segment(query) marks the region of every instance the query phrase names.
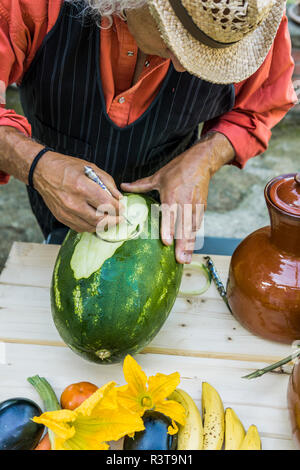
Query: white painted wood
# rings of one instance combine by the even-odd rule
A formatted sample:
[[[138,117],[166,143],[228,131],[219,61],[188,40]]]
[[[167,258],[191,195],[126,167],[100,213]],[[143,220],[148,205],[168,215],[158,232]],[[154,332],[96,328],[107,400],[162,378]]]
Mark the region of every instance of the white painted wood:
[[[56,245],[49,245],[15,242],[12,247],[8,258],[4,268],[1,274],[1,283],[15,285],[23,285],[43,287],[49,287],[51,281],[54,264],[60,247]],[[229,265],[229,257],[214,255],[213,259],[222,280],[226,282]],[[197,288],[198,276],[195,271],[189,280],[192,289]],[[207,298],[219,298],[219,295],[215,289],[210,289],[207,294]],[[193,261],[203,262],[203,255],[194,254]]]
[[[181,386],[190,394],[201,409],[201,382],[206,381],[218,389],[225,407],[233,407],[247,429],[251,424],[257,424],[262,440],[264,449],[296,449],[292,441],[286,399],[288,375],[280,374],[268,374],[257,380],[248,381],[240,377],[254,370],[290,354],[291,350],[289,346],[266,341],[254,336],[245,329],[231,316],[213,284],[204,295],[188,299],[178,298],[167,321],[158,335],[137,359],[149,376],[157,372],[168,373],[179,371],[182,377]],[[27,376],[38,374],[47,378],[59,396],[64,388],[71,383],[86,380],[101,385],[111,380],[124,384],[121,365],[102,366],[87,362],[64,346],[52,322],[49,291],[53,267],[59,247],[47,245],[15,243],[0,278],[0,343],[0,380],[0,401],[15,396],[25,396],[39,401],[35,391],[26,381]],[[218,271],[226,285],[230,257],[212,256]],[[197,276],[193,272],[188,281],[192,289],[197,285]],[[195,255],[195,260],[202,262],[202,255]]]
[[[190,303],[185,299],[177,299],[169,318],[159,333],[148,347],[164,353],[175,354],[181,353],[193,356],[204,356],[210,355],[243,359],[263,360],[267,362],[273,362],[289,354],[291,350],[289,346],[267,341],[252,335],[247,331],[226,311],[222,301],[209,299],[202,303],[202,299],[190,299]],[[0,340],[7,341],[30,342],[40,344],[55,344],[62,343],[53,323],[51,314],[49,288],[6,285],[0,284]]]
[[[1,282],[6,284],[15,285],[24,285],[45,287],[49,287],[51,281],[52,273],[56,257],[60,247],[56,245],[46,245],[40,244],[15,242],[12,247],[4,268],[1,274]]]
[[[246,381],[240,377],[246,373],[253,363],[215,359],[176,357],[161,355],[141,354],[135,357],[148,376],[159,372],[168,374],[177,371],[181,374],[181,381],[180,386],[192,396],[200,410],[202,381],[207,381],[217,389],[223,401],[225,408],[231,406],[236,412],[246,428],[251,424],[256,424],[261,435],[264,449],[296,449],[291,440],[286,400],[286,389],[288,377],[283,375],[270,374],[256,381]],[[32,399],[42,404],[32,386],[26,381],[27,377],[38,374],[47,378],[55,390],[59,399],[63,389],[71,383],[86,380],[100,386],[112,379],[121,385],[125,383],[121,365],[110,365],[102,366],[87,362],[75,355],[68,348],[14,344],[6,344],[6,364],[0,364],[1,383],[0,388],[0,401],[16,396],[24,396]],[[261,363],[254,363],[255,367],[259,367]]]
[[[292,440],[281,440],[269,438],[264,438],[264,436],[261,440],[262,442],[262,449],[265,450],[278,450],[276,451],[284,450],[288,451],[295,450],[299,450],[293,442]]]
[[[194,356],[202,356],[225,357],[249,360],[263,360],[267,362],[273,362],[290,354],[290,347],[258,338],[247,331],[235,320],[220,297],[213,283],[204,295],[191,298],[178,298],[167,321],[160,332],[148,347],[148,351],[167,354],[178,354]],[[15,243],[6,264],[6,267],[0,277],[0,340],[40,344],[63,344],[53,324],[50,309],[49,289],[53,266],[58,250],[58,246],[20,243]],[[213,256],[218,270],[225,284],[229,263],[229,257],[219,256]],[[197,274],[193,273],[189,280],[192,286],[197,284]],[[203,262],[203,255],[194,255],[195,260]]]

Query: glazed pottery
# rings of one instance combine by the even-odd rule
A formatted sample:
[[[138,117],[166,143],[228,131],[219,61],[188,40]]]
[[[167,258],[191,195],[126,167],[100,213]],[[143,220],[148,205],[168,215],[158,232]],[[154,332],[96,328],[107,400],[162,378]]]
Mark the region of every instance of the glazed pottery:
[[[227,287],[227,293],[229,304],[234,315],[242,325],[253,333],[267,339],[285,343],[289,343],[300,338],[300,174],[289,174],[275,178],[268,183],[265,189],[265,197],[270,216],[271,226],[264,227],[249,235],[237,248],[232,256]]]
[[[292,373],[289,380],[287,394],[287,399],[289,412],[293,438],[300,450],[300,365],[299,360],[295,365]]]

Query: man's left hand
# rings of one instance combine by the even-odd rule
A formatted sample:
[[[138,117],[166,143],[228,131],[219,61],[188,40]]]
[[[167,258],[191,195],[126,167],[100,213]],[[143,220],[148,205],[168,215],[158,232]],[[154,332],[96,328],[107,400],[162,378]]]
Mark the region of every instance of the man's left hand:
[[[131,183],[122,183],[121,187],[125,192],[144,193],[154,190],[159,190],[162,208],[161,239],[166,246],[172,244],[174,239],[176,240],[176,258],[179,263],[190,263],[194,247],[197,232],[201,226],[204,210],[206,208],[209,184],[211,177],[220,167],[234,159],[234,150],[227,138],[221,134],[215,133],[209,135],[186,151],[172,160],[166,165],[150,176]]]

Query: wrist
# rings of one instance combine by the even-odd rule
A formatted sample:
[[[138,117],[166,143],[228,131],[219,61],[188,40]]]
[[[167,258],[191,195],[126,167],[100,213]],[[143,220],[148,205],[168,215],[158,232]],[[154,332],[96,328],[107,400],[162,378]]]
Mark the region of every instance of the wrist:
[[[223,166],[233,161],[235,157],[235,151],[231,143],[228,138],[224,135],[218,132],[206,133],[200,141],[195,144],[195,149],[200,160],[205,159],[206,164],[209,169],[211,176],[212,176]]]
[[[30,137],[26,136],[16,129],[9,126],[0,126],[0,170],[12,176],[26,184],[28,183],[28,174],[32,163],[36,155],[44,146],[32,140]]]
[[[33,189],[35,189],[34,183],[33,181],[35,170],[39,162],[44,155],[49,152],[52,152],[53,148],[52,150],[51,148],[46,146],[40,150],[34,158],[30,167],[29,173],[28,176],[28,186],[32,188]]]
[[[39,192],[42,190],[50,176],[51,172],[50,163],[53,158],[53,151],[49,150],[39,159],[39,160],[34,170],[33,175],[33,180],[32,178],[34,188]]]

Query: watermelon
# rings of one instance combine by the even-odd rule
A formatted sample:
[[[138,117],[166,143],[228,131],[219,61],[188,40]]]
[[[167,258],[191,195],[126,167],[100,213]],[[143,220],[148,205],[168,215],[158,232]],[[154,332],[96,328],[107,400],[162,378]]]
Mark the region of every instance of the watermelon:
[[[158,204],[150,197],[132,194],[127,196],[126,217],[131,223],[124,226],[120,223],[118,227],[97,234],[75,232],[70,230],[59,251],[53,273],[51,289],[51,306],[54,322],[63,341],[76,353],[88,360],[101,364],[121,362],[126,355],[137,353],[154,338],[166,320],[175,301],[181,282],[183,265],[176,263],[174,245],[164,246],[159,237],[160,216]]]

